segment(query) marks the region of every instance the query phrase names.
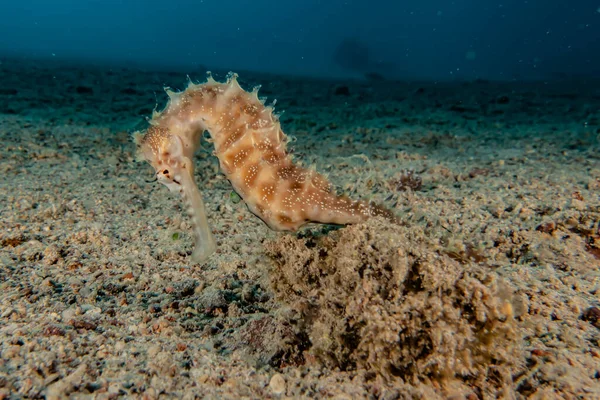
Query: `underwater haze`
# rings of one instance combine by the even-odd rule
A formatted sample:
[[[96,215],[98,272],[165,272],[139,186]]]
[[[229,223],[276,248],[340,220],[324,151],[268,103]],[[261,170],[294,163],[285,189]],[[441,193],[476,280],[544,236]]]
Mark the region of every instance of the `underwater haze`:
[[[476,0],[410,0],[406,1],[376,0],[292,0],[282,1],[260,0],[176,0],[172,1],[144,0],[119,1],[115,0],[26,0],[15,2],[3,1],[0,16],[0,53],[34,58],[135,65],[151,68],[175,68],[191,72],[205,67],[317,76],[359,76],[370,73],[401,79],[547,79],[562,77],[600,75],[600,5],[597,1],[521,0],[480,1]]]
[[[600,0],[362,0],[0,0],[0,400],[25,399],[292,399],[379,400],[600,399]]]

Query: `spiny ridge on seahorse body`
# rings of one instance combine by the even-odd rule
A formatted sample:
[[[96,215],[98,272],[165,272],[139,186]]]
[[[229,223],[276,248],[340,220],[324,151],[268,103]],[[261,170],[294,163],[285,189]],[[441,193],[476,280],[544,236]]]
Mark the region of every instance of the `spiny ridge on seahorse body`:
[[[196,261],[205,260],[215,249],[215,243],[209,228],[201,195],[193,179],[193,155],[200,145],[200,137],[204,131],[208,131],[222,170],[238,194],[242,197],[250,211],[275,230],[295,230],[309,222],[340,224],[358,223],[372,216],[383,216],[393,220],[395,215],[380,206],[336,195],[327,179],[316,171],[295,165],[286,150],[288,138],[282,130],[279,120],[273,113],[273,109],[258,98],[258,87],[251,92],[244,91],[238,83],[236,74],[230,73],[225,83],[215,81],[209,72],[207,82],[200,84],[189,83],[186,89],[180,92],[167,91],[169,102],[161,112],[154,112],[147,131],[134,133],[140,156],[155,168],[158,180],[174,192],[180,193],[184,198],[191,214],[194,228],[196,245],[193,257]]]

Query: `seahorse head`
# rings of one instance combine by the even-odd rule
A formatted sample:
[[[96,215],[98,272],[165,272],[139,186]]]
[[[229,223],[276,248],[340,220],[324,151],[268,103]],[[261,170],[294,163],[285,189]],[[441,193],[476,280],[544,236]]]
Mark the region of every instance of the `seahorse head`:
[[[185,146],[183,142],[179,136],[170,134],[167,130],[156,127],[152,127],[144,133],[136,133],[134,137],[138,146],[138,150],[139,158],[148,161],[155,170],[157,180],[168,188],[172,192],[179,192],[181,189],[181,183],[183,170],[188,169],[184,172],[191,175],[193,174],[193,165],[187,156]]]

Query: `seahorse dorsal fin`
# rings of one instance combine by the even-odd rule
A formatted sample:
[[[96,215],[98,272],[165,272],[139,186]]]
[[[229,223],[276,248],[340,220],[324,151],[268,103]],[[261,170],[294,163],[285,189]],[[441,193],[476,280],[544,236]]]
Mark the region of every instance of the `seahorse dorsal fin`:
[[[215,79],[214,79],[211,71],[207,71],[207,79],[206,83],[210,84],[214,84],[217,83]]]

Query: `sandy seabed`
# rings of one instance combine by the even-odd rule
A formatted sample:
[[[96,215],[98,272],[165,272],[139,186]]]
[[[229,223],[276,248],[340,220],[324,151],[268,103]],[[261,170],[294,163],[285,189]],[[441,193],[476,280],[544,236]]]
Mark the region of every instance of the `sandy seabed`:
[[[203,193],[219,252],[204,264],[191,264],[192,237],[180,200],[152,180],[153,171],[147,164],[135,162],[131,131],[145,128],[145,118],[167,101],[162,86],[184,89],[186,74],[123,69],[71,67],[4,59],[0,67],[0,334],[0,399],[37,398],[191,398],[478,399],[600,399],[600,82],[580,80],[526,83],[461,82],[445,83],[371,81],[335,82],[240,72],[242,87],[262,84],[261,94],[277,100],[284,131],[296,139],[292,145],[296,159],[327,174],[340,192],[384,204],[400,217],[398,225],[378,219],[347,227],[313,225],[296,233],[274,233],[247,210],[220,171],[207,141],[196,159],[196,179]],[[186,71],[195,80],[204,80],[204,72]],[[227,70],[214,75],[222,80]]]

